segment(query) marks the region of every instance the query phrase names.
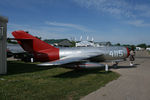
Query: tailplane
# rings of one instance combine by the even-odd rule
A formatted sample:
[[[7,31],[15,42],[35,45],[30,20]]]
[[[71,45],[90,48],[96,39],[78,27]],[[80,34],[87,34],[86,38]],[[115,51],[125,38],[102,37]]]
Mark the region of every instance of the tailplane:
[[[18,30],[20,31],[16,31],[12,32],[12,34],[15,38],[25,51],[32,52],[38,52],[42,50],[51,49],[56,49],[56,48],[45,42],[31,35],[24,31]]]

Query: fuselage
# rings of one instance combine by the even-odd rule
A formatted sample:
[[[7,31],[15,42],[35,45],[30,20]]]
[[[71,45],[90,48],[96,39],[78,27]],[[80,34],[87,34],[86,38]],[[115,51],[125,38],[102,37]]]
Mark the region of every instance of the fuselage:
[[[82,54],[82,55],[86,54],[84,55],[89,54],[93,54],[95,53],[101,55],[96,57],[95,56],[95,60],[99,61],[104,60],[110,60],[121,59],[125,58],[129,55],[129,51],[128,48],[124,47],[114,46],[107,46],[103,47],[80,47],[66,48],[67,47],[63,48],[59,48],[59,57],[61,58],[72,55],[73,56],[79,55]]]
[[[64,57],[68,57],[70,56],[75,57],[73,56],[79,55],[81,54],[82,56],[91,55],[93,54],[100,55],[100,56],[93,57],[93,58],[89,60],[100,61],[111,60],[122,59],[127,58],[129,54],[129,52],[128,48],[124,47],[114,46],[106,46],[104,47],[71,47],[73,48],[67,47],[54,49],[50,49],[42,50],[38,52],[35,52],[34,55],[36,60],[39,61],[45,62],[46,61],[51,61],[58,60]]]

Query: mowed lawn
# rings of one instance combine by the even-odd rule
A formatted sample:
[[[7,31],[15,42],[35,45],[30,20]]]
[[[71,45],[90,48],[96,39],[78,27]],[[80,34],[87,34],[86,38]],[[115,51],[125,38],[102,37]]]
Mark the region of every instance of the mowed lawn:
[[[8,74],[6,75],[1,75],[0,78],[0,100],[77,100],[98,89],[106,84],[111,81],[118,78],[119,74],[109,71],[110,72],[106,72],[103,70],[96,69],[94,70],[77,70],[62,68],[58,68],[40,67],[35,64],[14,61],[12,62],[8,62]]]

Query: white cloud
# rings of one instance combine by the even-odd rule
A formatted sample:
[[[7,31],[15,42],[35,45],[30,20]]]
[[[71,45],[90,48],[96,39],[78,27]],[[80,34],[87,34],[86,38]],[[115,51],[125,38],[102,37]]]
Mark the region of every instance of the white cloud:
[[[68,31],[68,29],[59,27],[48,27],[44,25],[42,26],[26,25],[9,23],[8,25],[8,29],[7,34],[8,32],[8,37],[12,37],[11,32],[16,31],[14,30],[19,30],[30,31],[28,32],[35,36],[39,36],[43,38],[41,39],[54,38],[66,38],[71,37],[70,34],[66,33],[64,35],[64,32]]]
[[[74,0],[75,2],[84,7],[89,8],[93,8],[98,10],[98,11],[112,14],[121,16],[122,15],[126,15],[127,17],[129,16],[133,16],[133,15],[130,11],[129,9],[133,8],[128,4],[128,3],[123,0]]]
[[[147,21],[150,16],[150,8],[149,4],[144,2],[140,3],[139,3],[135,0],[132,1],[128,0],[130,1],[124,0],[73,0],[82,7],[86,7],[85,8],[97,10],[98,12],[106,14],[110,14],[110,16],[114,16],[115,18],[119,18],[124,21],[121,22],[125,22],[127,24],[133,25],[137,27],[150,27],[150,23]]]
[[[150,6],[149,6],[145,4],[141,4],[139,5],[139,4],[134,7],[135,11],[137,11],[139,14],[139,16],[148,17],[150,17]]]
[[[74,33],[78,33],[78,34],[75,35],[79,35],[79,33],[80,33],[87,32],[91,32],[90,30],[81,25],[71,24],[66,23],[62,23],[50,22],[48,21],[46,22],[42,25],[31,25],[17,24],[9,23],[8,26],[8,37],[12,37],[12,35],[10,33],[16,30],[20,30],[29,31],[29,33],[31,33],[33,35],[42,37],[43,39],[50,38],[69,38],[75,36],[73,33],[74,31]]]
[[[125,22],[125,23],[138,27],[150,27],[150,24],[148,23],[146,23],[142,20],[131,20],[133,21],[129,21]]]
[[[76,29],[81,31],[86,32],[90,31],[90,30],[81,25],[72,24],[68,23],[64,23],[52,22],[47,21],[46,24],[49,25],[56,26],[67,27]]]
[[[107,13],[111,14],[115,16],[121,16],[129,18],[133,18],[137,17],[136,18],[140,16],[146,17],[150,17],[150,8],[148,4],[144,3],[140,4],[133,0],[134,1],[120,0],[74,0],[76,3],[83,7],[89,8],[91,9],[95,9],[101,12]]]
[[[8,28],[15,28],[13,29],[18,28],[16,29],[28,28],[32,26],[28,25],[20,25],[18,24],[8,23]]]

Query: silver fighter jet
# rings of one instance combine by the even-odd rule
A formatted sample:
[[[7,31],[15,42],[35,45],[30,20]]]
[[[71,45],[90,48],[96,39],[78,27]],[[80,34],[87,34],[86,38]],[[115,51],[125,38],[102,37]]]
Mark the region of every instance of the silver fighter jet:
[[[122,61],[129,56],[129,49],[125,47],[114,46],[104,47],[81,47],[63,48],[57,48],[48,44],[41,40],[23,31],[14,31],[12,33],[15,38],[25,51],[26,51],[33,54],[36,61],[38,61],[45,62],[37,65],[42,66],[59,66],[73,68],[97,68],[105,66],[99,62],[109,61],[112,61],[117,62]]]

